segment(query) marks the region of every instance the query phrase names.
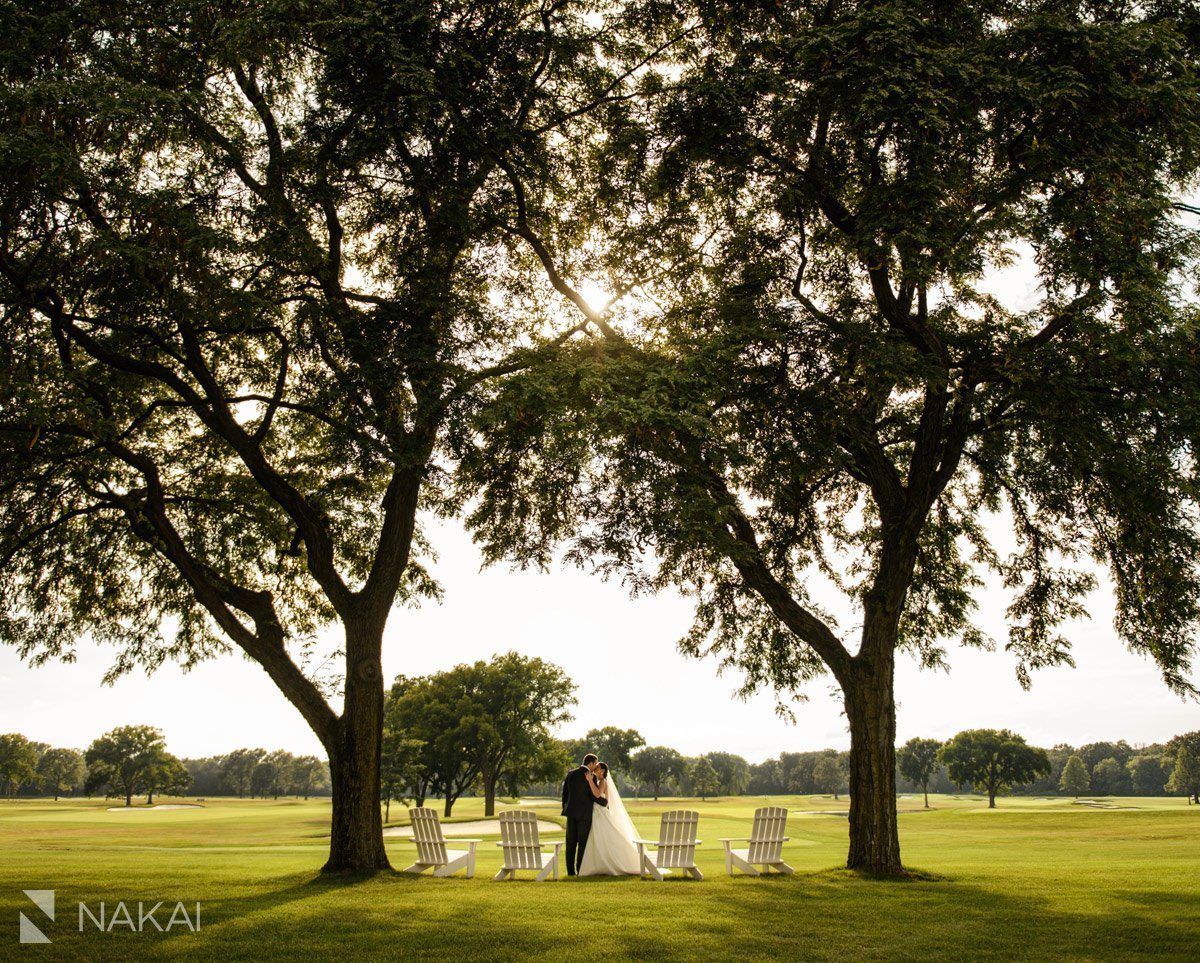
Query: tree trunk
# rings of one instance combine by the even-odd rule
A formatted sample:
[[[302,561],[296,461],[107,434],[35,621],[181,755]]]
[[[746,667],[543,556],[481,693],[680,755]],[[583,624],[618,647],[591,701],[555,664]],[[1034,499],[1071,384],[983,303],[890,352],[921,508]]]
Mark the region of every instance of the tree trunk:
[[[390,868],[382,836],[382,815],[380,810],[382,721],[384,698],[381,663],[382,625],[374,628],[347,626],[347,672],[343,715],[336,721],[328,750],[332,785],[332,812],[330,854],[322,872],[368,872]]]
[[[893,658],[891,648],[878,653],[875,663],[856,659],[843,684],[845,704],[851,735],[849,787],[849,821],[850,841],[847,868],[884,876],[902,875],[895,798],[895,743],[896,723],[893,687]]]
[[[132,791],[128,791],[126,795],[126,800],[125,804],[127,808],[132,806]]]
[[[924,808],[928,809],[929,807],[928,798],[928,794],[927,785],[924,788]]]
[[[446,818],[450,817],[452,813],[452,808],[454,801],[453,797],[448,792],[444,799],[444,808],[443,817]]]
[[[485,776],[484,781],[485,805],[485,817],[493,817],[495,813],[496,784],[497,780],[494,776],[490,778]]]

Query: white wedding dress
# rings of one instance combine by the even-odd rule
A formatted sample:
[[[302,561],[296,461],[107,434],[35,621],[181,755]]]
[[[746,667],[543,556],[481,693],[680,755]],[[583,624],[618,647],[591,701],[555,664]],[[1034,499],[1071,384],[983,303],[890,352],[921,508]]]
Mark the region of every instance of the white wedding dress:
[[[640,871],[637,846],[634,841],[638,834],[625,808],[611,775],[608,777],[607,806],[593,805],[592,826],[578,871],[580,876],[601,876],[638,875]]]

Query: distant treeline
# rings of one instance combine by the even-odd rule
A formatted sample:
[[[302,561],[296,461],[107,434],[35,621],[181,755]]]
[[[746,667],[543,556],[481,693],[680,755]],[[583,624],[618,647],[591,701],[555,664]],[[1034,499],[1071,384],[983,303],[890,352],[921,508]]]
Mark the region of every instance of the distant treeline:
[[[199,759],[180,759],[167,751],[161,731],[151,726],[125,726],[114,729],[95,740],[86,751],[53,747],[16,733],[0,734],[0,791],[9,796],[98,796],[123,798],[128,806],[141,795],[152,805],[155,794],[181,796],[293,796],[329,795],[328,764],[314,756],[294,756],[284,750],[240,749],[225,755]]]
[[[328,764],[314,756],[245,747],[220,756],[180,760],[166,751],[161,732],[151,726],[125,726],[97,738],[85,752],[49,746],[14,733],[0,735],[0,791],[9,796],[94,795],[153,801],[155,794],[246,797],[323,796],[330,792]],[[930,739],[912,739],[898,750],[897,791],[946,793],[971,789],[986,793],[1042,796],[1081,795],[1185,796],[1200,803],[1200,732],[1184,733],[1165,743],[1133,747],[1125,741],[1092,743],[1077,747],[1061,743],[1049,749],[1027,746],[1021,737],[1006,730],[967,730],[945,743]],[[839,794],[846,792],[848,753],[832,749],[791,752],[754,764],[733,753],[717,751],[689,757],[668,746],[649,746],[638,731],[611,727],[590,730],[582,739],[541,738],[538,764],[494,784],[510,797],[558,794],[564,770],[592,751],[612,767],[624,795],[633,797]],[[447,801],[435,769],[421,763],[420,741],[409,738],[398,752],[385,741],[384,772],[415,771],[423,777],[419,782],[400,777],[384,787],[383,801],[410,800],[423,804],[428,796],[445,800],[447,813],[457,797],[488,795],[481,766],[468,771]],[[451,764],[461,765],[460,757],[450,754]],[[464,740],[462,752],[468,754],[471,740]]]

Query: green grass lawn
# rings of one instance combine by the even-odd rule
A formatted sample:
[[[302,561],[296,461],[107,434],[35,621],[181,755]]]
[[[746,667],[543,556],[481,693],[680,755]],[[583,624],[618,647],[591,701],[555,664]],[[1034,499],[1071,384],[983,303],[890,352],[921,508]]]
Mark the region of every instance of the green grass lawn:
[[[490,881],[500,864],[493,836],[486,839],[475,879],[431,879],[389,874],[358,882],[317,878],[326,847],[328,802],[208,800],[200,810],[110,812],[102,801],[0,801],[0,959],[111,959],[192,957],[227,960],[281,957],[467,959],[562,958],[565,953],[662,959],[954,959],[958,960],[1200,958],[1200,810],[1179,799],[1115,799],[1086,804],[1062,799],[1004,798],[993,812],[976,796],[938,796],[926,812],[917,796],[900,798],[904,861],[930,878],[904,882],[873,882],[837,869],[846,849],[845,799],[793,797],[782,800],[792,811],[785,857],[797,870],[795,877],[727,878],[719,837],[745,835],[755,806],[781,799],[627,800],[639,831],[653,835],[662,808],[699,809],[703,880],[586,879],[547,883]],[[124,902],[136,913],[136,902],[202,903],[200,933],[176,926],[171,933],[77,932],[77,903]],[[47,926],[51,946],[18,945],[18,911],[44,921],[22,889],[56,889],[58,918]],[[402,839],[388,839],[393,866],[408,866],[414,847]],[[480,817],[482,801],[467,799],[455,806],[455,817]],[[393,823],[404,823],[403,808],[392,807]]]

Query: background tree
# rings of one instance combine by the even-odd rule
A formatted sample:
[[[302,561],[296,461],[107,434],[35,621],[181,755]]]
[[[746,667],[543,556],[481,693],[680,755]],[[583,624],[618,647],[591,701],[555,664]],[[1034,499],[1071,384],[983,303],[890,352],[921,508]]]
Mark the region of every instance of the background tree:
[[[383,702],[382,639],[392,606],[430,594],[417,506],[444,512],[465,419],[491,380],[535,358],[555,325],[527,296],[536,261],[525,253],[523,187],[560,176],[574,123],[627,97],[639,37],[583,5],[507,0],[487,4],[310,0],[263,5],[184,2],[132,8],[83,0],[33,0],[6,18],[0,50],[0,310],[5,377],[0,384],[0,597],[3,637],[32,661],[67,655],[84,635],[118,646],[113,674],[174,658],[187,666],[233,645],[259,664],[318,736],[330,759],[333,802],[328,871],[386,868],[378,798]],[[328,624],[340,627],[342,659],[335,679],[306,672],[305,643]]]
[[[83,754],[73,749],[59,748],[51,748],[44,752],[37,761],[37,779],[42,788],[53,795],[56,801],[61,794],[72,793],[82,787],[85,777],[85,766]]]
[[[1014,786],[1024,784],[1049,771],[1049,760],[1044,750],[1027,745],[1022,737],[1008,730],[977,729],[962,731],[946,742],[941,751],[941,760],[946,765],[950,778],[961,786],[970,785],[976,790],[988,794],[989,808],[995,808],[995,796]]]
[[[699,796],[703,800],[717,792],[719,787],[719,776],[707,757],[702,756],[694,761],[689,770],[689,778],[691,794]]]
[[[192,788],[192,781],[190,772],[180,759],[164,750],[156,755],[145,777],[145,791],[147,795],[147,805],[153,805],[155,794],[183,796]]]
[[[683,758],[678,751],[665,746],[650,746],[642,749],[631,757],[632,772],[641,780],[652,788],[655,801],[659,796],[663,786],[673,779],[683,774]]]
[[[724,752],[711,752],[704,755],[718,774],[718,791],[723,795],[740,795],[744,793],[749,783],[750,772],[748,762],[742,757],[735,754]]]
[[[565,750],[562,741],[544,734],[511,758],[500,780],[510,797],[518,797],[525,786],[549,783],[553,790],[550,795],[556,794],[564,772],[571,768],[572,760]]]
[[[1131,785],[1128,771],[1116,758],[1108,757],[1097,763],[1091,774],[1091,786],[1092,792],[1098,795],[1123,795],[1128,793]]]
[[[256,768],[265,755],[264,749],[236,749],[223,758],[221,768],[222,782],[239,797],[243,797],[252,791],[252,782]]]
[[[277,783],[277,771],[275,765],[268,757],[264,756],[255,766],[250,776],[250,794],[252,798],[256,796],[264,798],[272,794],[273,788]]]
[[[1132,790],[1136,795],[1147,796],[1160,795],[1168,778],[1168,772],[1164,769],[1162,756],[1156,753],[1139,753],[1131,758],[1126,765],[1130,780]]]
[[[145,725],[117,727],[94,741],[85,752],[89,785],[106,785],[118,794],[124,796],[126,806],[132,806],[132,796],[151,792],[158,775],[156,768],[162,766],[166,750],[160,729]]]
[[[613,726],[607,726],[601,728],[589,730],[585,736],[580,747],[583,752],[594,752],[617,773],[629,773],[632,768],[632,752],[647,743],[641,734],[633,729],[623,729]]]
[[[390,801],[413,798],[418,806],[423,806],[427,783],[423,759],[424,744],[421,740],[405,735],[404,730],[395,728],[390,723],[393,714],[390,705],[386,711],[381,756],[381,797],[384,804],[384,821],[390,821]]]
[[[1178,746],[1175,753],[1173,770],[1166,787],[1167,791],[1173,793],[1181,793],[1189,797],[1189,803],[1195,802],[1200,805],[1200,748],[1195,737],[1200,736],[1200,733],[1192,733],[1192,740],[1183,738],[1177,740]]]
[[[1091,784],[1090,777],[1085,764],[1079,755],[1071,755],[1062,771],[1059,787],[1063,792],[1077,798],[1082,793],[1087,792]]]
[[[412,678],[398,677],[389,692],[386,715],[394,720],[396,731],[405,733],[422,745],[420,764],[431,792],[443,798],[443,816],[450,816],[456,800],[474,785],[479,775],[481,758],[478,750],[480,731],[489,724],[482,716],[477,688],[478,677],[472,666],[459,665],[450,670],[423,677]]]
[[[839,800],[839,795],[846,781],[846,772],[838,756],[833,753],[828,753],[821,756],[813,766],[812,775],[813,787],[817,793],[831,793],[835,800]]]
[[[938,769],[941,744],[938,740],[915,737],[904,744],[897,752],[897,761],[899,770],[902,775],[921,788],[924,795],[924,807],[929,809],[928,796],[929,782]]]
[[[0,786],[7,795],[14,795],[21,785],[33,779],[37,771],[38,757],[33,744],[23,735],[16,733],[0,734]]]
[[[308,755],[298,757],[294,774],[295,781],[293,788],[295,793],[307,800],[312,794],[321,792],[329,787],[329,773],[327,765],[315,756]]]
[[[678,585],[699,599],[685,651],[717,654],[783,695],[828,670],[842,689],[851,733],[849,866],[885,875],[902,873],[896,820],[894,667],[898,651],[941,666],[946,641],[990,645],[972,619],[983,569],[997,571],[1010,593],[1007,647],[1023,685],[1037,668],[1071,662],[1070,645],[1056,627],[1082,613],[1095,559],[1106,565],[1115,585],[1118,634],[1133,650],[1153,657],[1170,689],[1187,694],[1200,599],[1193,457],[1200,389],[1194,358],[1196,312],[1188,296],[1199,235],[1181,225],[1178,204],[1200,165],[1200,80],[1193,8],[1173,2],[1101,5],[1084,0],[1050,4],[849,2],[669,6],[692,25],[694,46],[675,47],[670,81],[622,135],[594,141],[607,177],[595,196],[554,197],[612,238],[605,267],[614,289],[639,275],[630,251],[655,251],[647,295],[603,316],[608,331],[600,344],[564,346],[556,362],[515,377],[481,416],[472,477],[486,491],[471,521],[491,554],[544,565],[555,542],[570,541],[569,558],[624,573],[638,591]],[[808,588],[823,575],[846,588],[860,631],[854,639],[818,611]],[[1017,258],[1026,302],[999,299],[995,281]],[[990,539],[1007,540],[1010,521],[1017,551],[1003,558]],[[558,289],[577,295],[564,268]]]
[[[570,719],[569,707],[575,703],[575,685],[559,667],[535,657],[525,657],[513,651],[485,662],[476,662],[471,668],[475,706],[471,710],[479,721],[475,734],[474,748],[479,758],[478,767],[484,796],[485,816],[494,816],[497,788],[506,775],[516,773],[521,764],[537,764],[551,729]]]
[[[273,767],[274,777],[268,789],[269,793],[275,798],[294,793],[294,786],[296,779],[297,759],[291,753],[280,749],[267,754],[265,761]]]

